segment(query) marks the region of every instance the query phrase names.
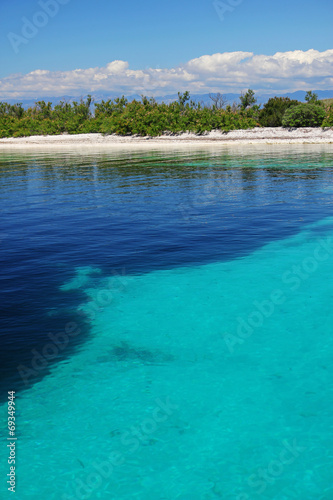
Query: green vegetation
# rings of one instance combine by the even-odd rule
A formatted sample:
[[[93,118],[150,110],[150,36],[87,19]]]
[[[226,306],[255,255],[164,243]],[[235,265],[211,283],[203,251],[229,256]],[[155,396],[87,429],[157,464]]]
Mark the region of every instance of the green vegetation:
[[[53,108],[51,102],[38,101],[33,108],[26,110],[22,108],[21,104],[9,105],[6,103],[0,103],[0,137],[14,137],[36,135],[59,134],[64,132],[71,133],[81,133],[86,132],[85,126],[90,123],[91,117],[90,107],[92,100],[90,95],[86,101],[74,102],[71,104],[63,102]]]
[[[325,99],[321,100],[321,101],[325,107],[328,107],[333,104],[333,98],[328,98],[330,99]]]
[[[259,115],[259,124],[266,127],[276,127],[281,126],[290,128],[293,127],[308,127],[333,126],[328,124],[332,122],[332,111],[325,107],[324,103],[318,100],[318,95],[309,90],[305,96],[306,103],[301,103],[296,100],[292,100],[288,98],[276,97],[270,99],[263,107]]]
[[[318,95],[314,93],[311,91],[307,91],[305,98],[305,101],[310,104],[320,104],[321,106],[321,102],[319,101],[318,100]]]
[[[300,104],[298,100],[292,100],[287,97],[275,97],[268,100],[267,104],[264,104],[263,108],[260,112],[259,117],[259,122],[261,126],[266,127],[282,127],[282,120],[286,110],[293,106]]]
[[[322,123],[322,127],[333,127],[333,99],[332,99],[330,104],[327,104],[326,111],[326,115],[324,120]]]
[[[248,91],[240,96],[241,105],[241,109],[244,110],[248,108],[252,107],[256,104],[257,100],[254,96],[255,94],[253,90],[252,89],[248,89]]]
[[[163,133],[179,133],[188,131],[200,134],[216,129],[224,131],[253,128],[259,124],[252,109],[233,109],[229,106],[225,110],[218,105],[210,107],[205,107],[191,100],[189,93],[178,94],[178,100],[168,104],[159,104],[153,99],[142,96],[142,101],[133,100],[129,102],[123,97],[95,104],[95,113],[91,111],[92,98],[90,96],[84,101],[70,103],[62,102],[52,108],[52,104],[42,101],[36,102],[35,106],[25,111],[20,104],[12,106],[5,103],[0,104],[0,137],[58,134],[66,132],[70,134],[81,133],[100,132],[106,134],[153,136],[157,136]]]
[[[333,98],[331,99],[326,99],[321,101],[326,111],[326,116],[322,124],[322,127],[333,127]]]
[[[257,126],[267,126],[274,127],[282,125],[286,127],[317,126],[333,126],[333,107],[329,105],[325,106],[311,91],[306,94],[307,103],[303,104],[289,99],[276,97],[268,101],[262,109],[257,105],[253,90],[249,89],[240,99],[240,104],[227,105],[222,94],[209,94],[213,104],[206,106],[191,100],[189,92],[178,93],[178,100],[170,103],[159,103],[142,95],[141,101],[137,100],[129,101],[124,97],[93,104],[92,96],[71,103],[63,101],[53,107],[51,102],[39,101],[32,107],[26,110],[19,104],[11,105],[0,101],[0,137],[15,137],[35,135],[42,135],[94,133],[125,135],[156,136],[166,133],[177,134],[185,131],[201,134],[214,130],[228,131],[239,129],[248,129]]]
[[[300,104],[287,109],[283,117],[282,123],[284,127],[318,127],[322,125],[325,118],[326,114],[325,110],[323,106],[318,104]]]

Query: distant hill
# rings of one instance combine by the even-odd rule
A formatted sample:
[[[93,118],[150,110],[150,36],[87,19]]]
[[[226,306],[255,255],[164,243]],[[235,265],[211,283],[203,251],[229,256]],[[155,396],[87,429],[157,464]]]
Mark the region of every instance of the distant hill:
[[[26,108],[33,106],[37,100],[43,100],[46,102],[52,102],[53,105],[59,104],[60,101],[72,102],[86,96],[87,95],[79,95],[73,96],[65,95],[60,97],[50,96],[39,98],[39,97],[27,99],[0,99],[11,104],[19,102]],[[268,94],[264,94],[256,93],[257,103],[259,104],[263,104],[268,101],[268,99],[276,96],[283,97],[287,97],[301,101],[303,102],[307,91],[294,91],[296,92],[281,94],[274,93]],[[121,93],[111,92],[104,91],[106,92],[92,93],[95,102],[98,103],[104,100],[113,99],[121,96]],[[204,104],[213,104],[208,93],[206,94],[191,94],[191,99],[197,102],[201,102]],[[333,90],[314,90],[320,100],[333,99]],[[178,95],[175,94],[154,97],[159,102],[169,103],[178,99]],[[228,104],[239,103],[239,98],[240,94],[236,93],[227,93],[222,95],[228,100]],[[141,100],[141,95],[136,94],[126,96],[129,101],[135,100]],[[148,93],[146,97],[150,97]]]

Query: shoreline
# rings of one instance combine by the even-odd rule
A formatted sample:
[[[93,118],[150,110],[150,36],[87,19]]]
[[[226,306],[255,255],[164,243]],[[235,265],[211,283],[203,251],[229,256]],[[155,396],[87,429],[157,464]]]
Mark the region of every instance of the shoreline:
[[[68,135],[70,134],[43,136],[34,136],[14,138],[4,138],[0,139],[0,151],[4,151],[9,149],[36,148],[55,147],[53,148],[73,147],[77,146],[82,147],[94,147],[98,146],[109,147],[125,145],[142,146],[155,146],[160,144],[167,145],[187,144],[216,145],[277,144],[333,144],[333,128],[305,128],[285,129],[281,127],[277,128],[258,128],[243,130],[236,130],[224,133],[220,131],[213,131],[203,135],[197,135],[193,133],[183,133],[179,135],[166,134],[158,137],[122,136],[110,135],[103,135],[99,133],[79,134]]]

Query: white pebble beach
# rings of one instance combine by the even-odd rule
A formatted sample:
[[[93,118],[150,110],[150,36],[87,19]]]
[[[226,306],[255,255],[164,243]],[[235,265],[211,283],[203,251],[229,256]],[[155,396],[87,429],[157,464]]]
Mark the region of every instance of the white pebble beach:
[[[71,147],[90,147],[98,146],[109,147],[126,144],[136,146],[150,145],[167,144],[184,144],[199,143],[203,145],[213,143],[231,145],[260,144],[333,144],[333,128],[300,128],[286,129],[281,127],[277,128],[258,128],[246,130],[236,130],[228,132],[214,131],[202,135],[198,135],[191,133],[184,133],[177,135],[171,134],[167,134],[157,137],[123,136],[111,135],[103,135],[98,133],[82,134],[75,134],[71,135],[67,134],[57,135],[21,137],[15,138],[4,138],[0,139],[0,150],[13,149],[39,148],[52,147],[56,148]]]

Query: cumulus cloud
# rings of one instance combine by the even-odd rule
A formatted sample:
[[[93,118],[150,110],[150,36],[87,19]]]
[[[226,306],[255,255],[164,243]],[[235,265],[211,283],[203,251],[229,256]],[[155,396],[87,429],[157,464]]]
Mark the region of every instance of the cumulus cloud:
[[[333,89],[333,48],[322,52],[313,49],[306,51],[297,50],[286,52],[278,52],[273,55],[256,55],[251,52],[238,51],[203,55],[177,67],[165,69],[155,68],[131,70],[127,61],[115,60],[105,66],[85,69],[74,69],[70,71],[52,71],[37,69],[27,74],[10,75],[0,80],[0,99],[50,96],[73,95],[102,92],[113,92],[113,93],[158,95],[180,91],[189,90],[193,93],[203,93],[212,91],[229,92],[239,92],[250,87],[257,91],[282,92],[311,89],[324,90]]]

